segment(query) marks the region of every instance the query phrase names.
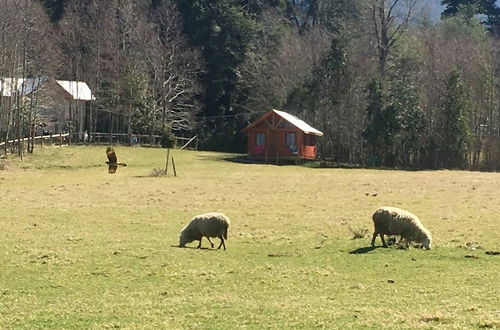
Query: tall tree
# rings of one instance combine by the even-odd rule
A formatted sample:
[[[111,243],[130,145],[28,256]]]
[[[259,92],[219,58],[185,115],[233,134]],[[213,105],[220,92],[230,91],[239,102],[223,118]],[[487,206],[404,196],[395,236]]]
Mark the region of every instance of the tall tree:
[[[401,34],[406,31],[415,8],[416,0],[371,0],[370,5],[372,27],[375,38],[377,49],[379,72],[382,77],[386,72],[386,67],[392,50]]]
[[[178,7],[183,17],[184,23],[184,29],[192,45],[201,49],[206,68],[201,81],[205,90],[203,98],[206,135],[212,142],[212,147],[217,148],[230,149],[233,141],[227,138],[233,136],[243,126],[227,119],[235,115],[233,107],[233,96],[239,76],[238,67],[245,59],[254,33],[254,25],[252,19],[247,15],[239,0],[178,0]]]
[[[500,33],[500,8],[497,4],[497,0],[442,0],[441,4],[447,6],[442,13],[442,17],[448,17],[458,15],[456,14],[467,12],[469,16],[472,15],[482,15],[486,16],[485,24],[491,32],[498,36]]]
[[[46,9],[47,12],[49,16],[53,22],[57,22],[62,18],[64,13],[65,5],[68,1],[69,0],[41,0],[41,2]]]
[[[470,102],[468,92],[458,69],[454,69],[450,72],[445,84],[445,90],[442,103],[442,138],[441,145],[443,156],[442,163],[445,168],[466,168],[468,165],[467,161],[469,157],[468,153],[470,150],[471,131],[469,126]]]

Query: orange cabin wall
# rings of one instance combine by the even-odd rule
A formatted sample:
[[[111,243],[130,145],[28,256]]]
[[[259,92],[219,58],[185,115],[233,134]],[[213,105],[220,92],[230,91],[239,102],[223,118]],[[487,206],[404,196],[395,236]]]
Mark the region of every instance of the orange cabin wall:
[[[304,139],[305,135],[301,130],[287,129],[272,130],[267,128],[254,127],[247,131],[247,152],[249,156],[258,157],[265,157],[267,152],[268,159],[269,158],[275,159],[278,150],[278,157],[283,158],[294,158],[315,159],[316,155],[316,146],[304,146]],[[291,132],[296,133],[296,142],[298,150],[298,154],[293,154],[286,145],[286,134]],[[257,133],[264,133],[266,137],[265,139],[266,143],[264,150],[257,150],[256,145],[256,137]]]

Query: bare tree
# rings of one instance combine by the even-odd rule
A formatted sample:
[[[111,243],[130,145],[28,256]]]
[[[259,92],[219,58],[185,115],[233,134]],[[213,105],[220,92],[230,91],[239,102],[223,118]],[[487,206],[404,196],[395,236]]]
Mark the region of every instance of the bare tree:
[[[145,2],[134,0],[113,1],[95,0],[87,0],[83,3],[75,0],[68,4],[66,16],[62,20],[65,47],[75,53],[69,75],[85,77],[90,82],[96,93],[98,99],[91,114],[94,131],[97,126],[110,132],[118,130],[124,131],[131,135],[133,130],[151,134],[162,131],[167,127],[174,130],[191,129],[193,125],[192,118],[198,107],[194,101],[199,88],[197,84],[197,74],[200,62],[196,53],[189,49],[182,36],[180,21],[176,8],[171,2],[165,2],[153,10]]]
[[[15,1],[11,0],[0,0],[0,6],[2,10],[0,14],[0,69],[0,105],[0,130],[6,141],[10,139],[12,132],[14,132],[17,140],[17,153],[22,159],[23,149],[22,137],[29,137],[28,150],[33,150],[30,146],[33,142],[33,128],[35,124],[36,94],[32,93],[33,89],[28,78],[50,73],[54,67],[50,63],[54,48],[50,38],[52,31],[45,12],[38,2],[30,0]]]
[[[161,109],[161,130],[169,129],[175,131],[192,130],[196,124],[194,116],[199,112],[200,106],[196,100],[196,96],[200,93],[201,87],[198,81],[198,77],[201,71],[201,57],[198,52],[188,47],[187,41],[182,34],[181,18],[174,4],[169,2],[164,2],[150,14],[158,36],[158,42],[154,43],[154,47],[151,53],[150,64],[153,69],[153,91],[158,99],[158,103]]]
[[[378,60],[379,70],[381,76],[384,76],[386,71],[386,65],[392,49],[397,41],[399,36],[406,31],[417,0],[370,0],[371,19],[373,26],[373,33],[375,37]]]

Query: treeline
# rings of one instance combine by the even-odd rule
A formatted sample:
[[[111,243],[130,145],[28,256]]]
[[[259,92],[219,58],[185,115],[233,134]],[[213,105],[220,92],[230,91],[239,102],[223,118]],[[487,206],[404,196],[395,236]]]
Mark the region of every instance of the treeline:
[[[500,10],[493,0],[442,0],[446,6],[440,21],[433,20],[418,0],[81,0],[0,0],[0,77],[35,77],[43,75],[88,82],[96,97],[92,105],[92,130],[164,134],[198,134],[202,146],[210,150],[243,151],[246,141],[240,130],[250,121],[272,108],[282,109],[297,115],[325,133],[319,143],[320,155],[341,162],[404,168],[453,168],[491,170],[500,170],[500,56],[499,52]],[[0,128],[3,140],[13,135],[26,136],[36,120],[36,109],[12,101],[0,108]]]

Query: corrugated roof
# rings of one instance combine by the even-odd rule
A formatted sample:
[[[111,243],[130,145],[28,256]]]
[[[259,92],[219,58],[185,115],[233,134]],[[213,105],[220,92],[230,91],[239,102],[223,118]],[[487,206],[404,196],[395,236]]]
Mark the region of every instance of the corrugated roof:
[[[77,81],[71,81],[57,80],[58,83],[76,100],[87,100],[85,101],[95,100],[95,97],[93,96],[91,91],[89,87],[85,82]]]
[[[48,78],[44,76],[40,77],[34,78],[0,78],[0,90],[3,96],[12,97],[12,91],[16,89],[19,93],[23,92],[24,95],[28,95],[38,88],[44,82],[48,80]],[[95,100],[95,98],[92,94],[91,90],[85,82],[77,81],[73,81],[55,80],[65,91],[69,93],[74,100],[82,100],[86,101]]]
[[[322,132],[314,128],[302,120],[295,116],[283,111],[273,109],[272,111],[298,128],[307,134],[311,134],[319,136],[323,136]]]
[[[40,86],[43,82],[47,80],[47,77],[43,76],[42,77],[32,78],[0,78],[0,90],[2,91],[2,95],[10,97],[12,95],[12,91],[17,91],[23,95],[27,95],[31,93]]]

